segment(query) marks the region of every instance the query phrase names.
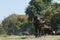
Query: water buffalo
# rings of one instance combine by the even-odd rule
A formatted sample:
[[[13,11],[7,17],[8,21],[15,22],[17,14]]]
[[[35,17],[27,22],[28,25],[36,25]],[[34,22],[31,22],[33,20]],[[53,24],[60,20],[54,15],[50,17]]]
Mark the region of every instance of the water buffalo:
[[[41,36],[41,28],[45,26],[44,25],[45,22],[42,16],[34,16],[34,21],[35,33],[35,37]]]

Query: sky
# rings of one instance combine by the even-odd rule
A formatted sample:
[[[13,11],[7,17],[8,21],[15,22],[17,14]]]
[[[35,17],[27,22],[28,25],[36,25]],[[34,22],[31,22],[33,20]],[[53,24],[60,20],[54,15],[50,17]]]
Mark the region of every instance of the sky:
[[[60,0],[53,0],[56,2],[60,3]]]
[[[25,10],[28,5],[28,3],[31,1],[29,0],[0,0],[0,22],[6,17],[14,13],[21,14],[25,15],[23,14],[25,14]],[[60,0],[54,0],[56,3],[56,1],[59,2]]]
[[[22,14],[26,14],[24,13],[26,8],[27,7],[30,0],[0,0],[0,21],[4,19],[6,17],[12,14],[13,13]]]

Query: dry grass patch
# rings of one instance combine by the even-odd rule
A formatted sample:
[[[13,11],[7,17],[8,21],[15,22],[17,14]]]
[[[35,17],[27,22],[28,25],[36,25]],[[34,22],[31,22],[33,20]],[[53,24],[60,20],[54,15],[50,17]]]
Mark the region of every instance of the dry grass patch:
[[[59,36],[55,35],[56,36],[46,35],[48,36],[43,36],[36,38],[33,36],[0,36],[0,40],[60,40],[60,34]]]

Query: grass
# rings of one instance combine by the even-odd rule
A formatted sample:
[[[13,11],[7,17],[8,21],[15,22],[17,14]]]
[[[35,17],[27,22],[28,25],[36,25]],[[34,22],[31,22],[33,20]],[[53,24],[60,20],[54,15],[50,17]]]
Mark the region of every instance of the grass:
[[[49,36],[51,35],[47,36],[43,36],[38,38],[36,38],[33,36],[17,36],[11,35],[13,36],[8,36],[4,35],[6,36],[0,36],[0,40],[40,40],[38,39],[43,40],[60,40],[60,34],[59,36],[55,35],[56,36]]]
[[[25,40],[25,37],[21,36],[0,36],[0,40],[22,40],[23,37]]]

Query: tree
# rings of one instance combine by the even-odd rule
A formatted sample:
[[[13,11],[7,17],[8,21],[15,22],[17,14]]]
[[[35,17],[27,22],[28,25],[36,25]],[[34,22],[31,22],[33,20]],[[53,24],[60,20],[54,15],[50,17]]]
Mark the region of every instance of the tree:
[[[60,11],[60,4],[58,3],[52,3],[52,5],[48,8],[47,9],[42,11],[41,13],[44,15],[45,15],[45,17],[47,25],[51,25],[51,23],[50,23],[52,18],[54,15],[59,13]],[[52,23],[53,23],[53,22],[52,21]]]
[[[49,18],[50,17],[50,13],[51,11],[50,11],[50,8],[51,8],[51,3],[52,3],[52,0],[32,0],[29,2],[29,6],[26,8],[26,11],[25,11],[27,16],[28,15],[28,21],[29,21],[29,23],[33,24],[35,21],[34,21],[34,17],[35,15],[44,16],[46,20],[46,23],[49,25],[48,22],[50,22],[50,20],[49,19],[51,19]],[[49,14],[49,17],[48,14]],[[34,27],[33,28],[34,29]],[[48,18],[49,18],[49,19]],[[48,20],[47,19],[48,19]]]
[[[44,12],[46,20],[46,24],[49,25],[56,31],[59,29],[60,29],[60,23],[59,22],[60,18],[59,20],[60,16],[60,3],[53,3],[50,8],[43,11],[42,10],[42,15]]]
[[[57,30],[56,31],[60,29],[60,21],[59,23],[60,19],[60,4],[58,3],[54,3],[53,8],[51,12],[53,13],[53,16],[52,16],[50,24],[51,24],[51,26],[55,29],[53,30]]]
[[[51,24],[55,31],[56,29],[56,32],[59,28],[60,30],[60,21],[59,23],[60,19],[60,14],[56,14],[52,17],[51,22]]]
[[[29,6],[27,7],[25,13],[26,11],[26,15],[28,15],[28,19],[31,24],[33,21],[33,16],[34,18],[33,13],[35,15],[39,14],[37,15],[43,15],[41,12],[45,10],[51,6],[51,1],[53,0],[32,0],[29,2]]]
[[[0,35],[3,34],[5,34],[5,32],[3,28],[2,24],[0,24]]]
[[[23,15],[13,14],[11,15],[10,15],[3,20],[2,23],[4,29],[8,35],[14,34],[18,34],[18,29],[19,31],[21,26],[22,27],[27,21],[27,17]]]

